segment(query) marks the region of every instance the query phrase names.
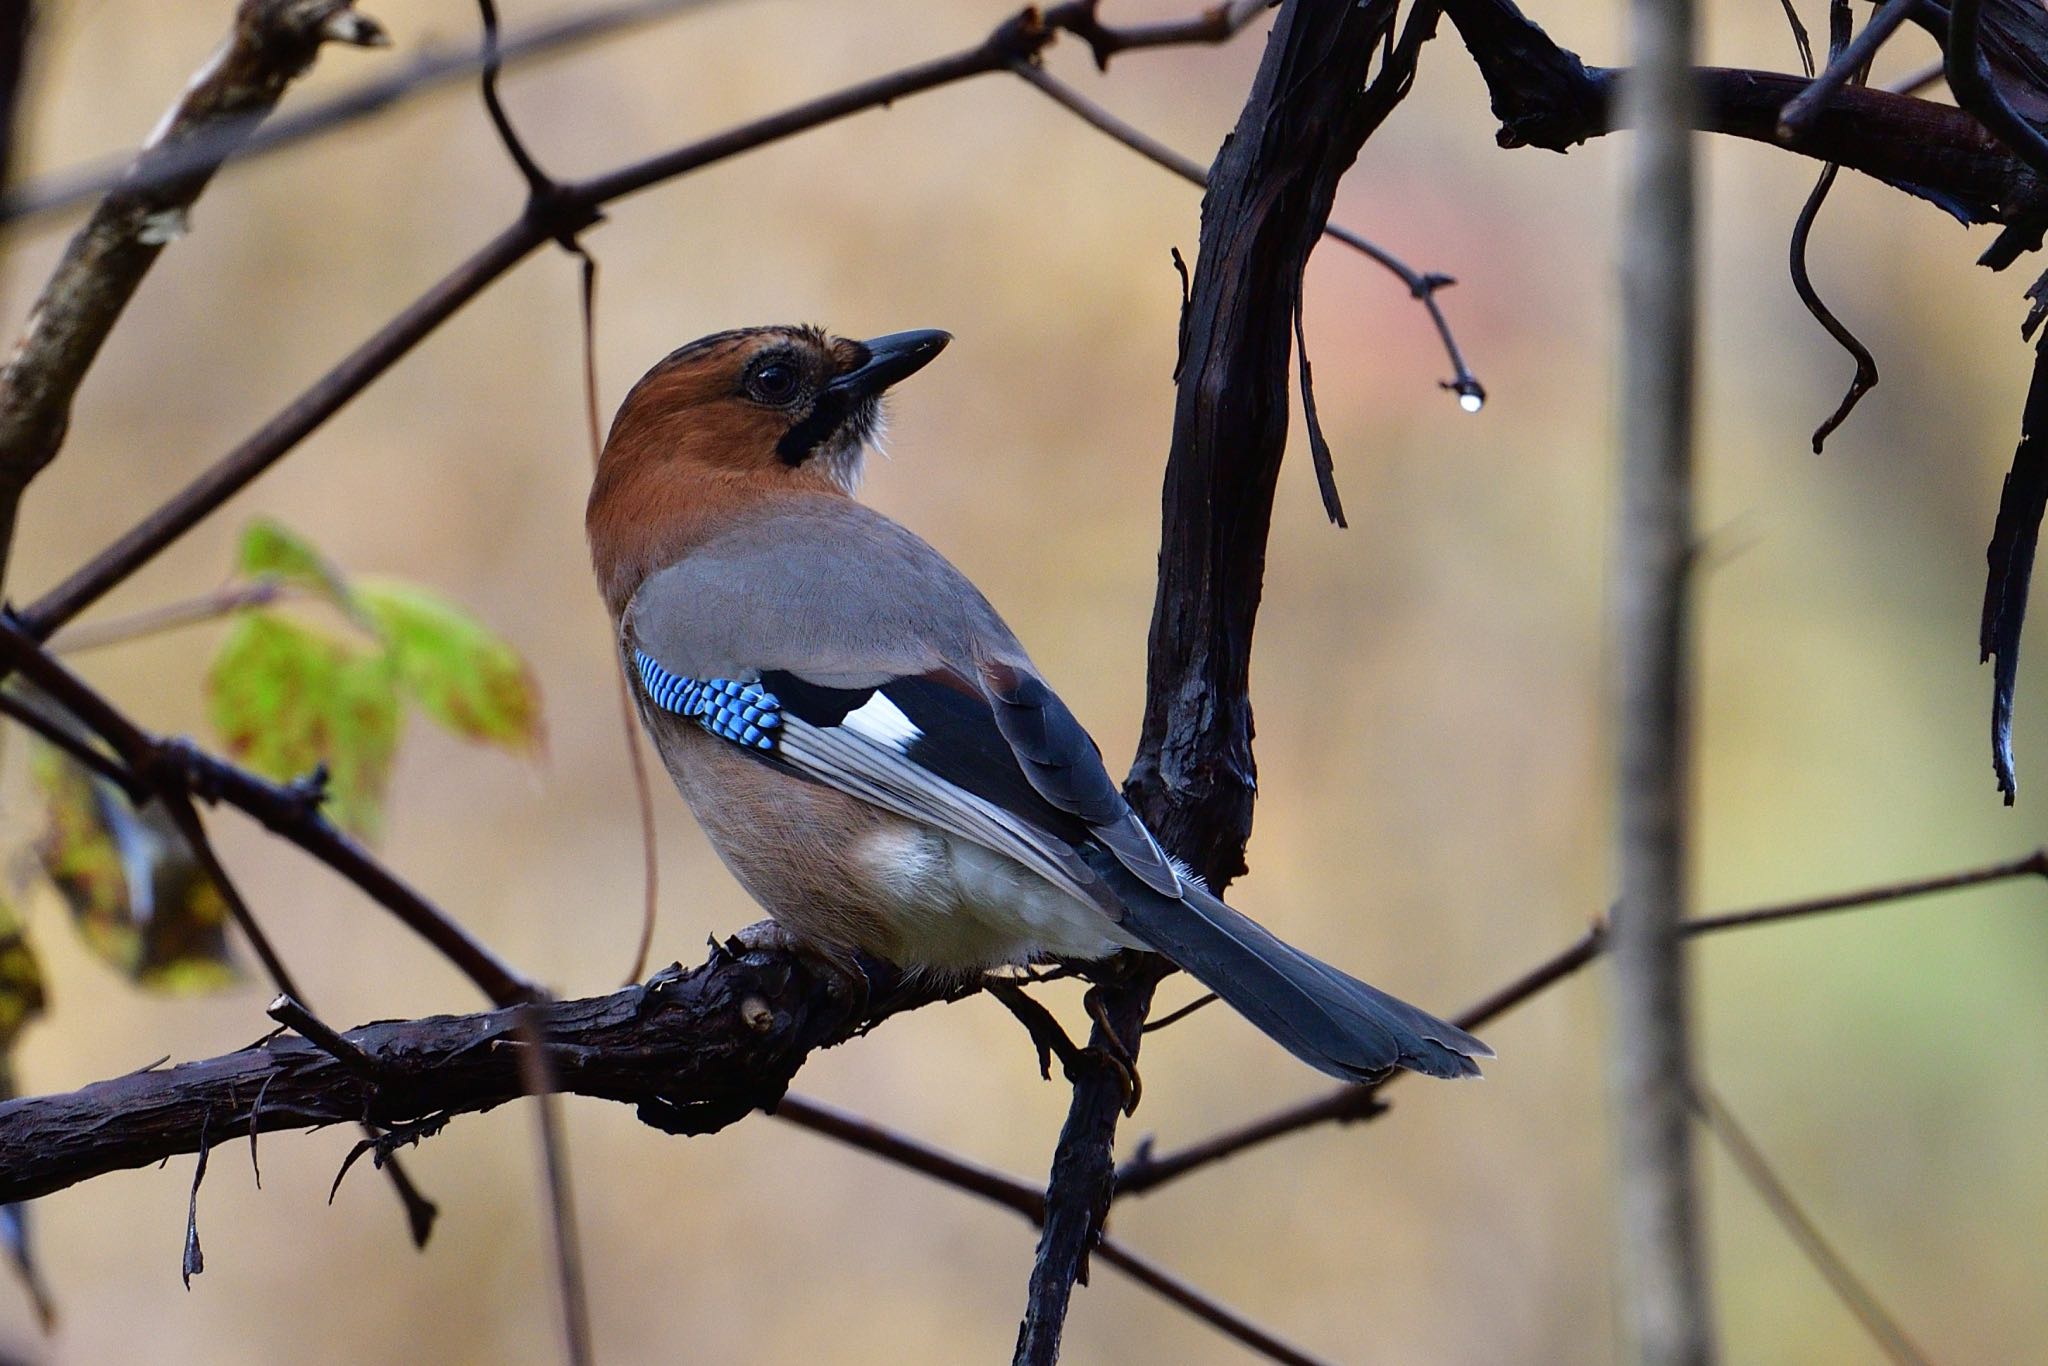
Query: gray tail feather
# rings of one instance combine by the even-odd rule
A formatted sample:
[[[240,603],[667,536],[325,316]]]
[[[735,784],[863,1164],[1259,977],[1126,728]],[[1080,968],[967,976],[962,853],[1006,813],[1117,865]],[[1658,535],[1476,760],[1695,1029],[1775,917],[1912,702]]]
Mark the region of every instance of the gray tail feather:
[[[1491,1049],[1473,1035],[1377,989],[1289,945],[1190,881],[1184,899],[1175,902],[1132,880],[1117,879],[1126,911],[1121,927],[1201,981],[1267,1035],[1307,1063],[1332,1076],[1351,1082],[1377,1081],[1401,1067],[1444,1079],[1480,1075],[1475,1058],[1494,1056]]]

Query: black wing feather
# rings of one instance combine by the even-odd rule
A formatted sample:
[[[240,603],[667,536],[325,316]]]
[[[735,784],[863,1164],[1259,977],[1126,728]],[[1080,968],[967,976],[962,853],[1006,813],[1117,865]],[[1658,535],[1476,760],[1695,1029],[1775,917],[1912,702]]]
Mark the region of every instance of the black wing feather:
[[[763,672],[762,682],[788,710],[814,726],[834,728],[880,693],[921,732],[903,751],[906,759],[941,779],[1009,810],[1040,828],[1078,845],[1089,837],[1088,823],[1051,803],[1033,786],[983,698],[940,676],[917,675],[896,678],[874,688],[846,689],[821,686],[784,671]]]

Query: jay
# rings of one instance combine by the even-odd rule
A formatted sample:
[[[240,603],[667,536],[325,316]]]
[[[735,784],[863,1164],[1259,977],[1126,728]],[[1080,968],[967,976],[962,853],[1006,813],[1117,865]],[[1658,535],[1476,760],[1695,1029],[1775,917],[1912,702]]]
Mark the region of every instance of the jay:
[[[805,326],[719,332],[678,349],[650,370],[624,398],[602,453],[585,516],[594,569],[645,724],[673,780],[729,869],[797,946],[838,963],[863,952],[915,973],[963,979],[992,967],[1057,959],[1099,961],[1127,949],[1165,955],[1307,1064],[1346,1081],[1376,1081],[1400,1067],[1439,1077],[1473,1076],[1491,1051],[1475,1037],[1293,948],[1228,906],[1161,849],[1107,772],[1089,734],[1043,679],[1003,620],[964,575],[921,538],[852,497],[887,387],[927,365],[951,337],[924,330],[853,342]]]

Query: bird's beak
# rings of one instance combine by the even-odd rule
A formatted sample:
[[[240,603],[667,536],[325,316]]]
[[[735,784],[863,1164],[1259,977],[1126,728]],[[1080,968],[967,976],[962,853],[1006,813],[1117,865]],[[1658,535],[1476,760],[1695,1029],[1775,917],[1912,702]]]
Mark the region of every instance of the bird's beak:
[[[916,330],[882,336],[860,343],[869,355],[864,363],[830,381],[826,391],[856,402],[873,397],[922,368],[938,355],[951,340],[951,334],[937,330]]]

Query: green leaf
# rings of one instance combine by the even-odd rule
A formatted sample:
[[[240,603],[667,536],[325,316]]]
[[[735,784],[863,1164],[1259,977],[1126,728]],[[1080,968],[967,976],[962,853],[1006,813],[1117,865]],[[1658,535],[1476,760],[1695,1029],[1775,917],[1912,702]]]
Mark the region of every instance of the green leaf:
[[[258,519],[245,526],[238,548],[236,570],[247,578],[268,578],[307,589],[345,607],[350,599],[347,584],[341,572],[306,540],[273,519]]]
[[[367,839],[375,837],[402,721],[392,665],[384,654],[314,630],[267,610],[241,615],[216,656],[206,681],[210,720],[234,758],[268,777],[287,782],[325,763],[329,778],[326,814],[339,826]]]
[[[98,955],[145,987],[177,993],[195,993],[218,989],[239,980],[224,938],[227,904],[166,811],[154,801],[137,811],[123,794],[50,745],[37,742],[30,762],[31,775],[46,799],[45,826],[33,846],[40,863],[65,900],[84,941]]]
[[[362,615],[385,639],[400,687],[429,717],[458,736],[519,752],[533,753],[543,743],[537,683],[513,646],[453,603],[417,585],[389,578],[364,576],[357,580],[352,598]]]

